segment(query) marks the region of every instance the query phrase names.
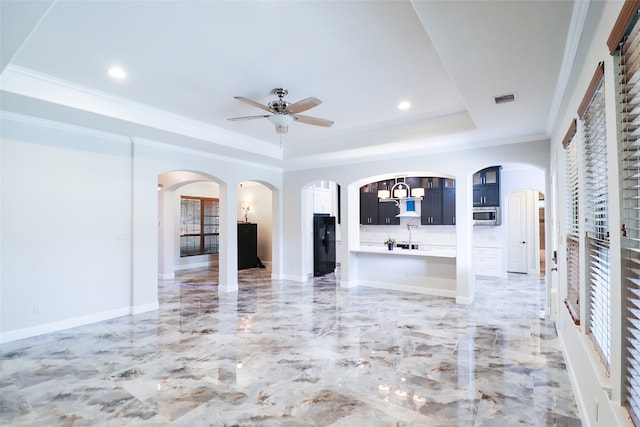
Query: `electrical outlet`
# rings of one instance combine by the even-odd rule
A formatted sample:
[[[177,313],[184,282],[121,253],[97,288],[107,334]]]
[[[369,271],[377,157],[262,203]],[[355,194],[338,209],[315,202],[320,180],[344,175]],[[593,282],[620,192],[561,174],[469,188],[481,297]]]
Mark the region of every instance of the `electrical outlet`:
[[[41,313],[41,310],[42,308],[40,304],[34,304],[33,308],[33,312],[36,314]]]

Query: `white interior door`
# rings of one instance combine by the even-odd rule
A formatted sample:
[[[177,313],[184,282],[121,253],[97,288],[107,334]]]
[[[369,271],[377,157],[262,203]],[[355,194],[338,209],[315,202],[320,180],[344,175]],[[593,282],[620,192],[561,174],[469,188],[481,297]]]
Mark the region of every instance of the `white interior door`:
[[[529,244],[533,244],[533,242],[527,242],[527,223],[528,219],[527,206],[527,191],[517,191],[510,194],[507,199],[506,208],[507,246],[507,271],[517,273],[527,273],[528,268],[527,257],[527,248]]]

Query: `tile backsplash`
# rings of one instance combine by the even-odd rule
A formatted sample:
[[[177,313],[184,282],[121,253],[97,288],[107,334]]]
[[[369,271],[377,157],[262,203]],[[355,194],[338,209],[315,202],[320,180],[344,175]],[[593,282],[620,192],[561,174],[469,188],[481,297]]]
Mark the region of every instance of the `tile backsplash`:
[[[360,241],[361,245],[373,245],[382,244],[389,236],[400,242],[409,242],[409,230],[406,224],[412,224],[411,235],[411,242],[434,245],[456,245],[456,226],[450,225],[433,226],[421,225],[419,220],[402,218],[401,225],[360,225]],[[503,226],[473,226],[474,237],[473,238],[474,246],[494,246],[499,247],[504,245],[504,230]]]
[[[406,223],[416,225],[416,222],[404,222],[408,220],[403,219],[401,225],[392,226],[376,225],[360,225],[360,241],[362,245],[370,245],[382,244],[390,236],[400,242],[409,241],[409,230]],[[411,241],[415,243],[456,246],[456,230],[455,226],[426,226],[420,225],[418,220],[417,227],[411,229]]]

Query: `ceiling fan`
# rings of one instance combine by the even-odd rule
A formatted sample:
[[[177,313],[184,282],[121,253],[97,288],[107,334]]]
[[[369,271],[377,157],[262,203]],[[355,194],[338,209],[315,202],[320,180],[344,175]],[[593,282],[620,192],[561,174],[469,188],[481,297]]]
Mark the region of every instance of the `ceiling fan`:
[[[297,114],[322,104],[320,100],[314,97],[306,98],[292,104],[282,99],[288,94],[288,90],[281,88],[275,88],[271,92],[280,98],[265,105],[247,98],[239,96],[233,98],[267,111],[272,114],[265,115],[238,117],[227,119],[233,121],[266,118],[275,125],[277,134],[286,134],[288,131],[288,126],[291,122],[296,121],[307,124],[326,127],[331,127],[334,122],[326,119]]]

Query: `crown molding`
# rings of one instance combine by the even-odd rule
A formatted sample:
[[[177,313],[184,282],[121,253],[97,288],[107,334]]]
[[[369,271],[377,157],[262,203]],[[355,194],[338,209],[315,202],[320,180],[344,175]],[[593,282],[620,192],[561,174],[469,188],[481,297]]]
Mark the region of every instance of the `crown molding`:
[[[547,133],[551,135],[559,112],[562,101],[568,85],[569,79],[578,50],[591,0],[574,1],[572,14],[564,50],[561,66],[559,71],[558,78],[547,122]]]
[[[0,90],[104,116],[125,121],[152,128],[205,141],[230,148],[245,151],[280,160],[282,159],[282,151],[279,146],[231,132],[182,116],[92,89],[61,80],[21,67],[10,65],[0,74]]]

